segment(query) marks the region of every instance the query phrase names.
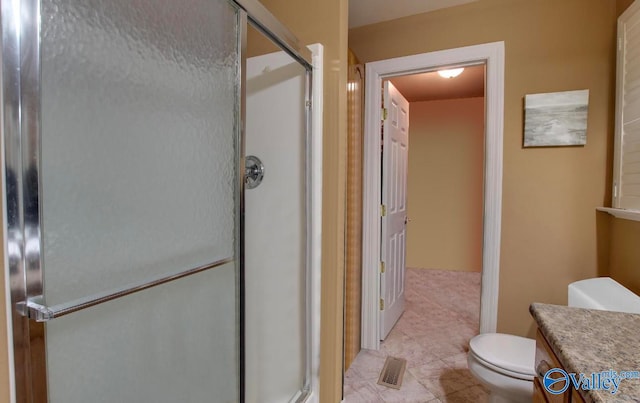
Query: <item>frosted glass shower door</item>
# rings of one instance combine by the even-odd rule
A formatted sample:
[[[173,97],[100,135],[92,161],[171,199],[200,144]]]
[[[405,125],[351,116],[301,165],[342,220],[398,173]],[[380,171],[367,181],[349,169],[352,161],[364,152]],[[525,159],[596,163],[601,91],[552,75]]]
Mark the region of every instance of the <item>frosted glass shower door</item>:
[[[45,379],[33,380],[44,383],[50,403],[115,402],[239,402],[239,241],[240,149],[239,10],[228,0],[136,1],[47,0],[22,2],[23,19],[39,21],[38,46],[21,48],[23,58],[35,68],[33,87],[24,89],[25,113],[34,114],[23,128],[22,138],[34,159],[23,161],[26,233],[32,223],[39,261],[30,262],[36,270],[27,273],[30,317],[44,322]]]

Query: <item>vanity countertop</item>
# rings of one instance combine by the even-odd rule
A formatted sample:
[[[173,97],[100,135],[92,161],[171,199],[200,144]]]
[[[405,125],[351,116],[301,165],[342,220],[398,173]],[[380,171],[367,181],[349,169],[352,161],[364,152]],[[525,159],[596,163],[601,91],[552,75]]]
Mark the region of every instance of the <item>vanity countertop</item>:
[[[622,371],[640,371],[640,314],[634,314],[594,310],[547,304],[533,303],[530,307],[530,311],[540,330],[557,356],[566,372],[589,375],[607,370]],[[625,379],[620,382],[618,392],[614,394],[605,390],[579,390],[586,402],[640,402],[640,379]]]

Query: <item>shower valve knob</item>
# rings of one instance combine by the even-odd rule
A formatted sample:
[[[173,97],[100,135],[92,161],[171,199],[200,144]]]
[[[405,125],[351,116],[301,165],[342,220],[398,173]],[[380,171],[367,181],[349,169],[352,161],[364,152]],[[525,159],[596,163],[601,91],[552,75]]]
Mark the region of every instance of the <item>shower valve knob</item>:
[[[264,176],[265,170],[264,166],[260,159],[254,156],[247,156],[245,159],[245,170],[244,181],[247,189],[253,189],[260,185],[262,181]]]

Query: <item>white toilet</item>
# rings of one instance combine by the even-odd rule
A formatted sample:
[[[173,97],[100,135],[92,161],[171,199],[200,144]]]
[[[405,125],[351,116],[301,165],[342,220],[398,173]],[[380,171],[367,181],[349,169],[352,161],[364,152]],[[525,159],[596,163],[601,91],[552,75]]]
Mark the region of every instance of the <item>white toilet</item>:
[[[532,402],[535,358],[535,340],[513,335],[494,333],[479,334],[471,339],[469,347],[468,364],[470,372],[491,391],[490,402],[496,403],[517,402]],[[634,313],[640,313],[640,297],[624,287],[609,277],[602,277],[578,281],[570,284],[568,288],[568,305],[574,307]]]

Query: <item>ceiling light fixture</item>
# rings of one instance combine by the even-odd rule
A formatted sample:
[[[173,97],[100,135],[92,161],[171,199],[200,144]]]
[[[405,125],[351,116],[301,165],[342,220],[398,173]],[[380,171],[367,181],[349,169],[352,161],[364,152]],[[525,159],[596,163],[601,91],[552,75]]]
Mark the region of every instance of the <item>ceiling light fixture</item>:
[[[439,70],[438,73],[441,77],[446,78],[452,78],[456,77],[462,73],[464,69],[465,68],[457,68],[455,69]]]

